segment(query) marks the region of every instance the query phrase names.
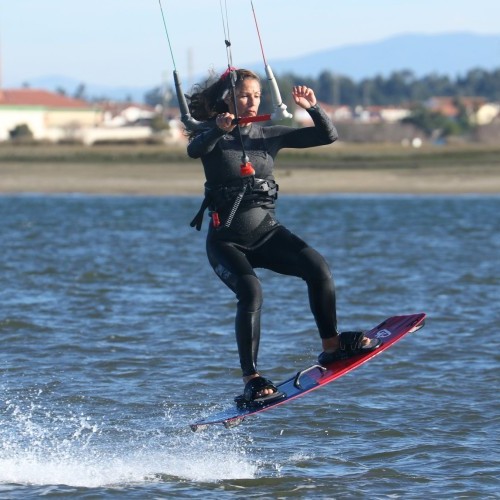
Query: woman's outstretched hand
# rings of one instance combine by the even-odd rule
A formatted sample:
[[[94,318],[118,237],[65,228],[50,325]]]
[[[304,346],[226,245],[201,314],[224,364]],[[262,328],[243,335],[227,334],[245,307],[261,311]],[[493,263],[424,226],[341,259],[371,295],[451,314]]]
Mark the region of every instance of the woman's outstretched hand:
[[[296,104],[302,108],[307,109],[315,105],[317,101],[314,92],[311,88],[304,86],[295,86],[292,91],[292,96]]]

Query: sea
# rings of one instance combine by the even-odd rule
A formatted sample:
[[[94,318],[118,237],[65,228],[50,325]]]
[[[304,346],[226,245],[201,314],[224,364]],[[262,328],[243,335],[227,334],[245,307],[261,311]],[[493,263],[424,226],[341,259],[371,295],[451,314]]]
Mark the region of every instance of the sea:
[[[194,434],[188,424],[229,406],[242,389],[234,332],[235,297],[215,276],[205,256],[206,220],[200,233],[188,226],[201,201],[200,197],[49,195],[1,195],[0,201],[0,499],[61,498],[102,499],[204,498],[341,499],[500,498],[500,196],[360,195],[280,196],[277,218],[326,257],[335,278],[340,329],[370,329],[390,316],[426,312],[426,326],[344,377],[286,405],[252,417],[230,430],[219,424]],[[321,346],[302,280],[257,269],[264,291],[259,371],[277,384],[317,361]]]

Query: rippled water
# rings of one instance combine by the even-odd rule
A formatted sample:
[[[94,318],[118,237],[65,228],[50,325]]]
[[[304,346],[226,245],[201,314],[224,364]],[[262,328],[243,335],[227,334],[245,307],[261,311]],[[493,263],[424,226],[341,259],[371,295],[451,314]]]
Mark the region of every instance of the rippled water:
[[[499,356],[497,348],[500,294],[500,197],[449,197],[373,196],[281,197],[280,220],[320,250],[332,265],[337,285],[340,328],[369,328],[391,315],[425,311],[428,315],[427,326],[353,373],[293,403],[249,420],[231,431],[218,426],[194,435],[188,427],[190,421],[225,406],[241,389],[233,330],[234,299],[208,268],[204,251],[204,236],[187,226],[199,205],[199,198],[40,196],[6,196],[0,198],[1,227],[0,294],[0,498],[61,497],[102,498],[254,498],[416,498],[427,497],[499,498]],[[277,382],[314,362],[320,348],[302,281],[261,271],[265,296],[260,369]]]

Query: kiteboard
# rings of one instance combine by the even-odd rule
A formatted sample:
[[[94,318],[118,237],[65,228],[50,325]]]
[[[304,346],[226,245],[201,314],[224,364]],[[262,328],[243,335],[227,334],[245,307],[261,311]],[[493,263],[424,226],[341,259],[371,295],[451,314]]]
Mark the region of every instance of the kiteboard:
[[[277,390],[285,395],[280,399],[261,406],[239,408],[234,402],[231,407],[190,424],[191,429],[196,432],[204,429],[213,424],[223,424],[227,429],[240,424],[249,416],[263,412],[289,402],[298,397],[308,393],[333,381],[348,373],[383,352],[407,334],[415,332],[424,326],[426,314],[422,313],[390,317],[372,329],[364,333],[366,337],[383,341],[378,348],[370,352],[357,354],[345,359],[335,361],[325,366],[317,365],[312,365],[298,372],[287,380],[277,385]]]

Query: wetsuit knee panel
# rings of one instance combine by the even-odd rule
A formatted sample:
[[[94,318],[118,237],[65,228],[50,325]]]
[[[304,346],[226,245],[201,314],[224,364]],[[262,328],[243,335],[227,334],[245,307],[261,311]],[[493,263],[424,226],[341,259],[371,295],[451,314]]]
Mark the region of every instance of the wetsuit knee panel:
[[[262,289],[259,279],[254,275],[244,275],[238,277],[236,284],[236,294],[238,301],[238,308],[243,311],[254,312],[261,309],[263,300]]]
[[[332,280],[332,273],[329,266],[324,257],[311,247],[307,247],[300,252],[299,261],[303,277],[307,281],[311,281],[315,282],[327,280]]]

